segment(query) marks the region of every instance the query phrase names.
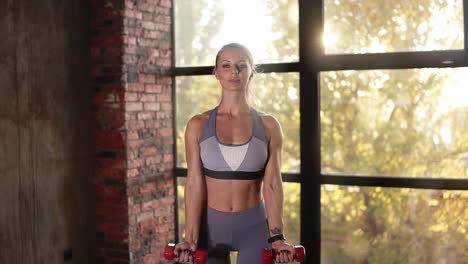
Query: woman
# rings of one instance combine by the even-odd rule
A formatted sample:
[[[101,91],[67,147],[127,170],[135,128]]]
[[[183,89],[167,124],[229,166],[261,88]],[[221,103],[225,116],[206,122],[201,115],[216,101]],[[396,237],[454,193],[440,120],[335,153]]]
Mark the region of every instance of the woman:
[[[259,113],[249,106],[247,98],[249,84],[255,72],[255,68],[252,56],[248,49],[238,43],[232,43],[223,47],[217,54],[214,73],[222,88],[222,100],[215,109],[193,117],[188,123],[185,136],[188,173],[185,189],[186,223],[185,240],[175,247],[174,254],[179,255],[176,260],[184,262],[192,261],[190,251],[195,252],[200,234],[201,219],[206,218],[208,257],[208,263],[229,263],[229,251],[238,251],[238,264],[261,263],[261,253],[263,248],[270,247],[279,253],[276,258],[277,263],[293,262],[294,247],[285,241],[282,222],[283,204],[282,180],[280,173],[282,142],[282,131],[279,123],[274,117]]]

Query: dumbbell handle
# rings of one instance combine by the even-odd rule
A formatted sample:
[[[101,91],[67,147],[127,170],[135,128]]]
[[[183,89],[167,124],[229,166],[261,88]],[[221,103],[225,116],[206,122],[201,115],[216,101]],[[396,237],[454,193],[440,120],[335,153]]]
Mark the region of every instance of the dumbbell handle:
[[[207,256],[207,254],[205,250],[196,250],[195,252],[191,252],[192,256],[195,261],[196,264],[205,264]],[[174,254],[175,244],[171,243],[167,245],[166,244],[164,251],[164,258],[167,260],[173,260],[175,256]]]
[[[262,254],[263,264],[271,264],[272,262],[276,257],[277,252],[275,250],[267,248],[265,248],[264,250],[263,248]],[[294,245],[294,252],[295,252],[293,257],[295,261],[299,262],[303,262],[305,259],[305,249],[304,247],[300,245],[296,245],[295,247]]]

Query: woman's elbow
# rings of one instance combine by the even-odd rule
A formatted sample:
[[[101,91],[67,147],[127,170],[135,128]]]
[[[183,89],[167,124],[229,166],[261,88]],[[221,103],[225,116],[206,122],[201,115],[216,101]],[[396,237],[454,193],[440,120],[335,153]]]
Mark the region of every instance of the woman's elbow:
[[[265,197],[269,197],[273,196],[282,195],[282,188],[281,184],[267,183],[265,183],[264,186],[263,190],[263,194]]]

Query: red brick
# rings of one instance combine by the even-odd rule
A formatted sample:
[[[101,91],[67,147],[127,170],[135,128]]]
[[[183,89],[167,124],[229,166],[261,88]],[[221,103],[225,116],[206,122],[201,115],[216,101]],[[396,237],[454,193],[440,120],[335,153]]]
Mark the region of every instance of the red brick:
[[[164,77],[162,76],[157,79],[157,84],[167,85],[169,86],[166,86],[168,89],[169,92],[172,88],[170,85],[172,85],[172,79],[170,78]]]
[[[123,15],[126,17],[134,18],[139,19],[143,18],[142,17],[142,12],[139,11],[126,9],[127,10],[125,10]]]
[[[135,121],[131,120],[133,121],[128,121],[127,124],[127,129],[132,130],[139,130],[144,128],[144,121],[138,120],[133,120]]]
[[[101,167],[96,169],[96,177],[97,179],[102,178],[107,178],[124,179],[126,176],[126,170],[122,168],[123,169],[117,169],[105,167]],[[147,162],[145,159],[145,163]]]
[[[167,111],[171,111],[172,109],[172,103],[166,102],[164,103],[162,103],[162,110]]]
[[[143,159],[138,159],[134,160],[128,160],[128,167],[129,169],[142,167],[145,163],[145,160]]]
[[[153,83],[153,85],[156,81],[155,82],[155,77],[154,75],[144,74],[139,74],[139,81],[142,83]]]
[[[127,207],[125,206],[116,206],[100,205],[96,205],[96,212],[99,216],[99,214],[111,216],[123,216],[127,215],[128,211]]]
[[[141,147],[143,145],[144,141],[142,140],[129,140],[129,141],[127,145],[128,148],[131,149],[137,149]]]
[[[146,38],[151,39],[162,39],[160,38],[164,35],[163,34],[159,32],[161,31],[151,30],[146,30],[145,32],[144,30],[144,35],[142,35]]]
[[[165,233],[170,231],[174,229],[174,226],[171,224],[162,224],[164,225],[159,225],[154,228],[157,233]]]
[[[162,90],[162,86],[161,85],[151,84],[145,84],[144,89],[145,92],[148,93],[161,93]]]
[[[156,155],[152,157],[147,157],[146,160],[146,165],[152,165],[160,163],[162,159],[162,155]]]
[[[138,223],[149,220],[154,218],[154,215],[152,211],[148,211],[150,212],[144,212],[140,213],[137,217],[137,222],[140,222]]]
[[[156,200],[154,200],[143,204],[143,208],[142,206],[143,211],[146,211],[152,209],[157,208],[161,205],[160,201]]]
[[[128,250],[124,251],[122,251],[111,249],[106,254],[109,258],[116,259],[118,259],[118,263],[128,263],[129,255],[129,254]],[[126,238],[128,236],[125,234],[124,238]]]
[[[127,131],[127,136],[128,144],[131,144],[129,143],[134,141],[132,140],[136,140],[140,138],[139,137],[138,132],[134,131]]]
[[[143,102],[152,102],[156,101],[156,97],[157,98],[155,94],[140,94],[139,96],[139,100]]]
[[[136,93],[130,92],[126,92],[125,95],[125,99],[123,99],[127,102],[133,102],[138,101],[138,94]]]
[[[137,53],[137,47],[134,45],[130,45],[126,46],[124,51],[125,51],[126,54],[131,54],[133,55]]]
[[[141,193],[149,193],[157,190],[157,186],[154,184],[148,184],[144,185],[139,188]],[[150,201],[155,201],[152,199],[150,199]]]
[[[106,235],[106,239],[113,241],[124,241],[128,239],[128,234],[121,232],[113,232],[111,233],[107,233]]]
[[[170,0],[161,0],[160,3],[161,6],[164,7],[171,8],[172,6],[172,1]]]
[[[143,17],[142,19],[146,21],[153,20],[153,21],[155,20],[153,14],[154,13],[144,12],[143,13]],[[146,11],[148,11],[147,9]]]
[[[143,264],[159,264],[161,256],[158,254],[146,254],[143,259]]]
[[[128,83],[127,85],[126,83],[126,88],[128,91],[135,92],[141,92],[145,91],[145,86],[143,84],[139,83]]]
[[[92,53],[91,60],[92,64],[117,64],[122,62],[122,60],[120,57],[112,56],[107,56],[99,54],[95,54],[94,56]]]
[[[129,169],[127,172],[127,176],[131,178],[131,177],[135,177],[139,175],[139,173],[138,169],[134,168],[135,169]]]
[[[171,113],[167,112],[157,112],[156,115],[156,119],[160,120],[161,119],[169,119],[171,117]]]
[[[125,7],[128,9],[133,9],[134,7],[134,2],[129,0],[125,0]]]
[[[154,23],[150,21],[142,21],[141,25],[142,27],[142,28],[151,30],[155,29],[155,23]]]
[[[152,119],[150,120],[146,120],[145,123],[145,128],[151,129],[160,128],[161,126],[160,121],[156,121]],[[158,112],[156,115],[157,116]]]
[[[156,148],[154,147],[149,147],[140,151],[140,157],[142,157],[155,156],[158,152]]]
[[[140,205],[132,205],[134,206],[130,206],[128,210],[128,213],[131,214],[137,214],[141,212],[142,210]]]
[[[106,196],[104,197],[99,199],[102,199],[102,203],[105,204],[125,204],[126,202],[126,201],[125,197],[119,196]]]
[[[127,158],[130,159],[134,159],[138,158],[138,153],[139,153],[137,149],[133,149],[129,147],[127,150]]]
[[[136,239],[132,239],[134,240],[130,241],[129,247],[130,251],[135,251],[140,248],[140,241]]]
[[[144,105],[144,110],[149,111],[159,111],[161,106],[160,107],[160,103],[151,102],[149,103],[150,102],[145,102]]]
[[[120,132],[116,131],[105,131],[101,132],[99,131],[95,133],[95,145],[97,148],[110,149],[120,149],[124,147],[124,140]]]
[[[155,117],[154,116],[151,112],[139,112],[137,115],[137,119],[140,120],[151,120]],[[145,122],[145,127],[147,128],[146,124]]]
[[[126,54],[122,56],[124,58],[122,59],[124,63],[131,64],[136,64],[138,60],[138,57],[136,55],[130,54]]]
[[[141,111],[143,108],[143,104],[140,102],[130,102],[125,104],[125,109],[128,111]]]
[[[139,225],[141,229],[145,229],[152,228],[158,224],[158,221],[154,219],[148,219],[150,220],[140,222]]]
[[[125,118],[124,119],[128,121],[129,120],[136,120],[137,118],[137,113],[135,112],[126,112],[124,115]]]
[[[175,203],[175,197],[171,196],[167,196],[162,198],[158,201],[163,205],[171,205]]]
[[[162,128],[158,130],[158,135],[164,137],[168,136],[172,136],[173,132],[173,129],[171,128]]]
[[[171,154],[165,154],[163,157],[163,162],[172,162],[173,160],[173,155]]]

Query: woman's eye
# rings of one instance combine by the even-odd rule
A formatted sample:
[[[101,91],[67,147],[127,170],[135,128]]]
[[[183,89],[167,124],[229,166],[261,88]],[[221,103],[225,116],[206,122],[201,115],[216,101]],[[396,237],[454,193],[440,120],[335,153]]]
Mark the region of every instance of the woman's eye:
[[[231,66],[228,64],[223,64],[222,67],[224,68],[228,68]]]
[[[245,64],[241,64],[237,66],[242,69],[248,68],[247,67],[247,65]]]

